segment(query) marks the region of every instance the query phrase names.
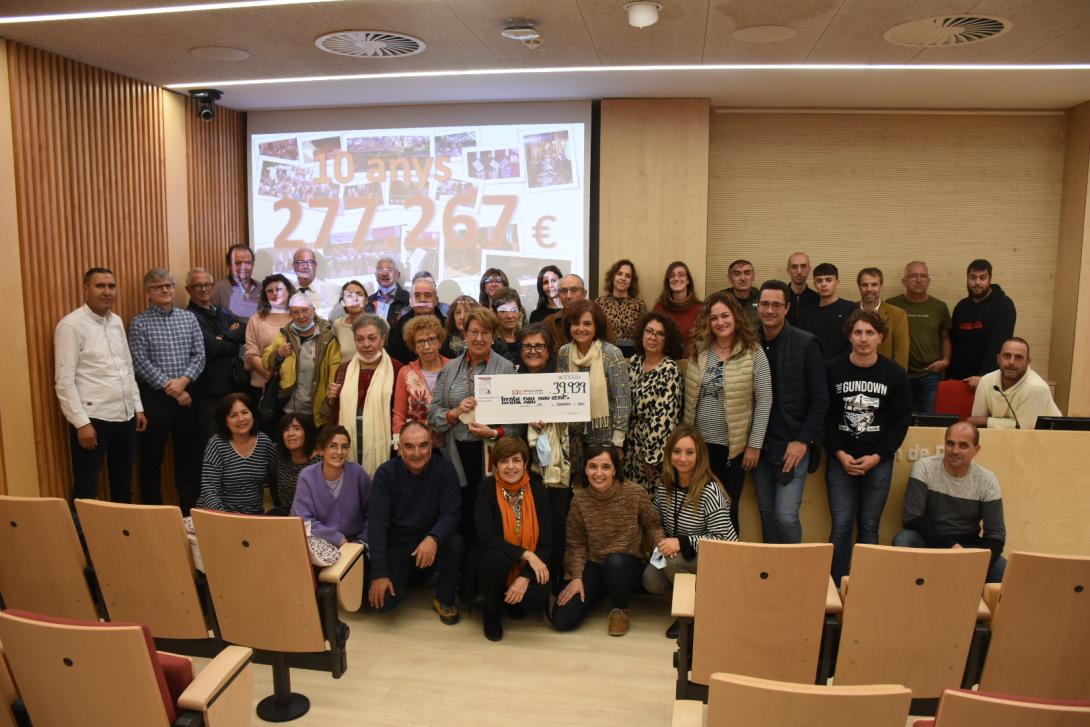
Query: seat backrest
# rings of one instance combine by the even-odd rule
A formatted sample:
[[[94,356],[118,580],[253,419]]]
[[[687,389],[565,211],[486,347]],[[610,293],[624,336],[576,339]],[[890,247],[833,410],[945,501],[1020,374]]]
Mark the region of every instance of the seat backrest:
[[[0,496],[0,592],[6,607],[74,619],[97,620],[98,614],[85,574],[86,560],[66,501],[58,498]]]
[[[971,416],[975,393],[964,380],[957,379],[947,379],[940,382],[937,389],[934,411],[937,413],[956,414],[960,420],[965,420]]]
[[[155,637],[177,639],[207,639],[209,635],[196,585],[192,555],[179,507],[122,504],[93,500],[76,500],[76,505],[90,556],[110,619],[116,621],[131,621],[147,625]]]
[[[694,617],[695,625],[693,648],[692,682],[707,684],[712,673],[720,671],[797,682],[813,682],[817,669],[832,552],[832,544],[773,545],[705,540],[700,545]]]
[[[273,517],[249,516],[193,509],[192,515],[221,634],[226,642],[263,650],[304,653],[325,651],[325,641],[317,603],[315,584],[302,520],[297,517]]]
[[[915,699],[938,698],[944,689],[960,686],[973,633],[991,552],[979,549],[919,549],[857,544],[853,551],[849,587],[845,596],[840,642],[834,684],[854,685],[878,682],[902,684],[912,690]]]
[[[717,673],[712,675],[709,690],[707,727],[732,727],[739,724],[748,727],[793,727],[800,724],[809,727],[841,727],[858,725],[868,727],[904,727],[908,717],[911,699],[911,691],[899,685],[875,685],[843,687],[781,682],[731,674]]]
[[[1003,695],[951,690],[943,694],[935,720],[935,727],[1087,727],[1090,723],[1090,701],[1061,703]]]
[[[1090,699],[1090,556],[1059,556],[1014,552],[1010,556],[991,624],[992,636],[980,684],[981,690],[1053,699]]]
[[[136,624],[108,624],[42,617],[18,611],[0,612],[0,636],[13,677],[35,727],[61,727],[87,723],[91,714],[95,724],[156,726],[171,724],[176,713],[148,631]]]

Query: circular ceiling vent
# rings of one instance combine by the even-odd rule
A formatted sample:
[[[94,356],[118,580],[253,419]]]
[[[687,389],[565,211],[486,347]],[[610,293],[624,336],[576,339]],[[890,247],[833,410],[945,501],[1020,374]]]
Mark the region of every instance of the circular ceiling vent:
[[[1002,18],[983,16],[940,16],[903,23],[888,29],[884,35],[885,41],[899,45],[913,47],[939,47],[956,46],[989,40],[1007,32],[1012,26],[1010,21]]]
[[[316,39],[315,45],[323,51],[336,55],[360,58],[392,58],[408,56],[420,53],[427,47],[421,39],[404,34],[386,31],[356,30],[344,30],[323,35]]]

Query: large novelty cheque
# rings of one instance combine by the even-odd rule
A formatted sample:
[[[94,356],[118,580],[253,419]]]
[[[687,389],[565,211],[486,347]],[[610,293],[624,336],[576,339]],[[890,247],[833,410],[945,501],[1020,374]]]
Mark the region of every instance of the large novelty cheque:
[[[507,424],[537,422],[586,422],[590,420],[589,374],[585,372],[561,373],[482,375],[475,376],[476,421],[492,424]]]

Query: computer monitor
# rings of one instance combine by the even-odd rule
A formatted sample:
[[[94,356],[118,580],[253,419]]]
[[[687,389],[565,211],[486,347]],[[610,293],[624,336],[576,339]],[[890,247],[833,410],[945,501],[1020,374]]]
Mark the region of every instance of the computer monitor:
[[[935,413],[913,413],[911,419],[911,426],[922,427],[938,427],[945,428],[959,421],[959,417],[955,414]]]
[[[1037,418],[1035,429],[1040,430],[1059,430],[1082,431],[1090,431],[1090,417],[1041,416]]]

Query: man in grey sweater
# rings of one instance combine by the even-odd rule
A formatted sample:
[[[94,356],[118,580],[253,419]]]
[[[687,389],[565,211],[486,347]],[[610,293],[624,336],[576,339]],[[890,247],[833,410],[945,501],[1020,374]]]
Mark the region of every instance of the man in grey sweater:
[[[946,429],[943,454],[920,459],[913,465],[905,495],[903,522],[904,529],[893,539],[893,545],[903,547],[954,548],[963,547],[986,548],[992,553],[986,582],[1001,582],[1006,565],[1002,552],[1005,540],[1005,530],[1001,494],[996,475],[972,461],[980,451],[978,428],[969,422],[956,422]]]

